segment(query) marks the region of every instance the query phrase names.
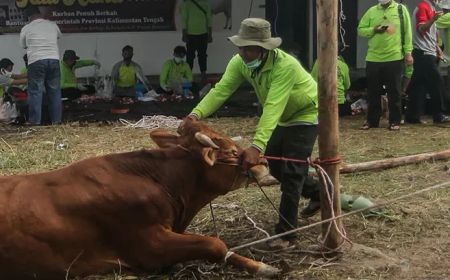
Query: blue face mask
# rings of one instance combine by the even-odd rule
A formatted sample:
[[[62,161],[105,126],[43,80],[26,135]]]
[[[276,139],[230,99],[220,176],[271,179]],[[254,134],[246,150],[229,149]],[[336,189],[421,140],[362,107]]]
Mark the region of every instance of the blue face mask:
[[[247,63],[245,63],[247,67],[251,70],[255,70],[256,69],[261,65],[262,61],[261,59],[257,58],[258,59],[254,59],[254,60]]]

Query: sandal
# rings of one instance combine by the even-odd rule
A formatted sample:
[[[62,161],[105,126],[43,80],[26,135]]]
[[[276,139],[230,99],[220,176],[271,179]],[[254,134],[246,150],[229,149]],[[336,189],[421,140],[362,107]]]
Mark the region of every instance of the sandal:
[[[399,131],[400,129],[400,125],[395,123],[393,123],[389,125],[388,129],[392,131]]]
[[[372,127],[367,123],[365,123],[365,125],[364,123],[362,127],[360,127],[360,130],[368,130]]]

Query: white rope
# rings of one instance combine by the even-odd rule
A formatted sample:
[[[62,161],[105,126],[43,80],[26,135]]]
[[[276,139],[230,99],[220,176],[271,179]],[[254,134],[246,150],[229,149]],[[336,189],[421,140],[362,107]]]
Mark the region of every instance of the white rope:
[[[345,40],[345,37],[346,31],[343,27],[343,23],[346,21],[346,17],[343,10],[343,4],[342,0],[340,0],[340,4],[339,19],[339,33],[341,40],[342,45],[342,49],[339,51],[343,51],[345,48],[350,47],[346,44]]]
[[[155,115],[153,116],[143,116],[143,118],[138,121],[134,123],[124,119],[119,119],[119,122],[127,128],[141,128],[145,129],[168,128],[177,128],[181,124],[182,120],[172,116]]]
[[[230,247],[230,251],[236,251],[245,248],[271,240],[285,236],[297,232],[303,231],[310,228],[327,223],[334,221],[334,220],[343,218],[348,216],[367,211],[373,209],[388,205],[400,200],[414,196],[423,193],[443,188],[446,188],[450,186],[450,181],[448,181],[435,185],[410,193],[394,198],[383,203],[375,204],[371,206],[361,209],[356,210],[330,218],[301,227],[297,228],[278,234],[274,235],[270,237],[261,239],[251,242],[247,243],[231,248]]]
[[[234,253],[235,255],[235,253],[231,251],[227,251],[226,255],[224,259],[225,264],[226,263],[229,257],[233,255]]]

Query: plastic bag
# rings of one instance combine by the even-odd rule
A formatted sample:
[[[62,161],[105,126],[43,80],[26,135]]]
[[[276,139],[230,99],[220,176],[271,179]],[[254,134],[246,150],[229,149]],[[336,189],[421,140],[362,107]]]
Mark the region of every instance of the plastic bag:
[[[96,87],[96,93],[95,95],[100,97],[107,98],[112,98],[113,94],[113,87],[111,77],[110,78],[109,74],[98,80],[95,87]]]
[[[16,105],[9,102],[4,102],[6,103],[1,102],[0,105],[0,121],[9,123],[10,122],[15,121],[15,120],[19,115],[19,114],[16,108]]]
[[[365,99],[361,98],[355,102],[351,104],[352,115],[354,115],[362,113],[367,111],[368,105],[367,101]]]

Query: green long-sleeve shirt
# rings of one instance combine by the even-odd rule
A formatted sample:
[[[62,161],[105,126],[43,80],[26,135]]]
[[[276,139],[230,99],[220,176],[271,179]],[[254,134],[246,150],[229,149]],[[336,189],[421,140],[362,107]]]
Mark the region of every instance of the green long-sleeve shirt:
[[[348,66],[341,56],[340,58],[340,55],[337,59],[337,100],[338,104],[344,104],[345,102],[345,91],[350,88],[351,83]],[[311,73],[312,77],[317,81],[318,78],[317,59],[313,66]]]
[[[449,51],[450,45],[450,13],[446,13],[440,17],[439,18],[436,22],[436,24],[437,28],[442,29],[443,29],[445,38],[445,44],[444,42],[446,53],[447,51],[447,55],[450,55],[450,49]],[[450,61],[448,61],[448,66],[450,66]]]
[[[295,58],[279,49],[269,51],[267,59],[261,70],[253,76],[251,70],[249,70],[240,56],[236,55],[231,59],[221,79],[214,87],[191,112],[200,118],[204,118],[210,115],[218,109],[237,89],[242,82],[246,80],[253,86],[257,97],[260,103],[263,107],[263,112],[257,126],[252,144],[261,150],[264,151],[273,131],[277,125],[284,126],[288,126],[302,123],[305,124],[317,124],[318,119],[318,107],[317,84],[311,76],[301,65]]]
[[[173,60],[175,59],[171,59],[166,61],[163,65],[160,76],[160,85],[163,89],[164,88],[172,82],[175,81],[181,81],[183,78],[191,82],[192,82],[192,72],[188,63],[184,62],[178,64]]]
[[[197,3],[202,7],[206,14],[190,0],[185,0],[180,7],[180,11],[182,28],[186,30],[188,35],[198,35],[208,33],[212,23],[212,14],[210,5],[208,0],[196,0]]]
[[[77,60],[72,68],[71,68],[64,63],[64,61],[60,61],[60,85],[61,89],[69,88],[73,88],[77,87],[77,79],[75,74],[75,70],[82,67],[94,65],[96,61],[92,60]]]
[[[379,4],[372,7],[364,14],[359,23],[358,28],[358,35],[364,37],[368,38],[368,49],[366,59],[366,61],[375,62],[384,62],[401,60],[404,56],[402,52],[400,24],[400,19],[398,9],[399,4],[394,1],[392,1],[390,5],[385,9]],[[403,49],[405,53],[411,53],[413,47],[412,44],[412,35],[411,22],[408,10],[403,4],[402,7],[403,11],[404,27],[405,31]],[[374,33],[374,27],[378,25],[389,25],[390,27],[388,31],[381,33]]]

